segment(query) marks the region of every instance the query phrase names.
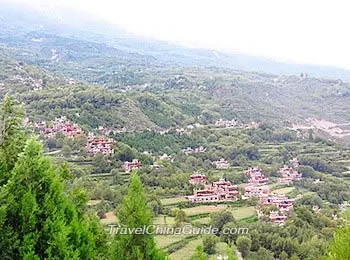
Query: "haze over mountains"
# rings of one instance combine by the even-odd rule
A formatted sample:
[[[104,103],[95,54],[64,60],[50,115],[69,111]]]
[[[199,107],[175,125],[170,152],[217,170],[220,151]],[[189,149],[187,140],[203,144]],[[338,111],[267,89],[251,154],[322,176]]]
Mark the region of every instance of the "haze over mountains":
[[[188,48],[181,46],[144,37],[134,35],[115,25],[110,24],[93,17],[86,13],[82,13],[72,9],[48,5],[44,7],[35,7],[23,4],[7,3],[2,3],[0,13],[0,39],[2,44],[8,44],[8,36],[11,35],[21,41],[21,37],[25,37],[27,33],[40,33],[72,38],[90,42],[100,43],[127,53],[136,53],[150,58],[154,58],[156,62],[166,65],[197,66],[209,67],[213,66],[231,68],[239,70],[254,71],[261,71],[274,74],[295,74],[306,73],[313,76],[350,81],[350,71],[340,68],[309,65],[289,64],[270,59],[237,53],[235,54],[225,53],[213,50],[198,49]]]
[[[47,120],[64,115],[84,126],[85,129],[92,129],[102,125],[117,128],[125,127],[131,131],[154,130],[161,131],[171,128],[185,127],[189,124],[211,124],[220,119],[237,119],[240,123],[261,122],[287,127],[299,126],[304,129],[313,128],[319,130],[329,138],[341,138],[347,140],[350,136],[348,126],[350,119],[349,107],[350,99],[350,71],[329,67],[286,64],[262,58],[239,54],[233,55],[211,50],[193,49],[133,35],[122,29],[71,9],[57,8],[35,8],[27,5],[11,4],[2,4],[0,11],[0,93],[9,91],[18,93],[19,99],[25,103],[30,117],[36,121]],[[310,125],[310,121],[319,120],[332,127]]]

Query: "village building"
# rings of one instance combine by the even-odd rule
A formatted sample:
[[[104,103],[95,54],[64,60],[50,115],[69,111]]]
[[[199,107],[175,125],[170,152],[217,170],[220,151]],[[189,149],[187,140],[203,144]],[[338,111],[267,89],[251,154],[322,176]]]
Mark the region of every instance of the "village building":
[[[254,197],[259,197],[257,198],[268,196],[270,189],[268,185],[254,185],[248,184],[245,188],[245,192],[243,198],[244,199],[246,199]]]
[[[280,225],[284,225],[287,219],[287,216],[283,215],[281,215],[279,211],[271,211],[269,217],[272,222]]]
[[[299,162],[297,158],[293,158],[290,162],[291,162],[293,168],[298,168],[299,166]]]
[[[134,170],[139,169],[141,166],[141,161],[140,163],[138,159],[134,159],[130,162],[126,161],[127,162],[124,162],[123,168],[125,172],[126,173],[130,173]]]
[[[175,129],[176,133],[181,135],[186,133],[186,130],[183,128],[178,128],[180,129]]]
[[[232,185],[232,183],[224,179],[220,179],[219,181],[211,183],[213,184],[211,185],[205,185],[203,189],[195,189],[193,195],[187,197],[188,200],[193,203],[210,202],[234,201],[236,201],[238,197],[239,194],[237,185]]]
[[[66,136],[71,137],[75,137],[73,136],[84,134],[84,133],[80,126],[69,121],[67,118],[62,116],[63,117],[55,118],[55,120],[51,122],[52,126],[53,127],[47,127],[46,122],[43,122],[35,124],[35,127],[41,130],[39,131],[47,137],[52,137],[56,136],[56,134],[60,133]],[[44,129],[42,128],[45,127]]]
[[[237,121],[235,120],[225,120],[221,119],[215,122],[215,126],[222,127],[235,127],[237,125]]]
[[[213,164],[216,168],[217,169],[228,169],[230,166],[229,162],[223,158],[222,158],[218,161],[214,161]]]
[[[126,132],[126,128],[125,127],[121,128],[108,128],[105,126],[100,126],[96,129],[103,135],[107,135],[106,136],[114,134],[112,135],[114,135]]]
[[[289,184],[293,183],[293,181],[297,180],[301,180],[302,176],[302,174],[297,172],[295,169],[287,166],[283,166],[285,167],[279,169],[279,172],[281,176],[282,177],[278,179],[278,182],[281,184],[285,184],[289,185]]]
[[[267,179],[263,174],[261,169],[257,167],[244,170],[244,174],[249,176],[249,182],[247,186],[245,188],[244,199],[250,198],[253,197],[258,197],[258,198],[266,196],[269,194],[270,190],[269,186],[267,185],[268,181],[268,177]]]
[[[167,134],[169,133],[171,129],[170,128],[168,129],[164,129],[159,131],[158,133],[162,135]]]
[[[255,197],[260,198],[260,206],[276,206],[278,210],[270,212],[270,220],[275,223],[282,225],[284,224],[287,218],[287,214],[293,209],[294,203],[294,199],[289,199],[286,195],[280,194],[271,194],[269,185],[267,185],[268,179],[263,174],[261,169],[256,167],[244,171],[244,173],[250,177],[248,185],[245,188],[245,192],[243,198],[244,199]],[[292,168],[286,167],[280,169],[281,177],[284,178],[291,178],[292,180],[296,179],[301,178],[301,174],[300,174]]]
[[[205,175],[198,172],[195,173],[190,176],[189,184],[190,183],[192,185],[196,186],[200,185],[204,185],[206,182],[206,177]]]
[[[260,197],[260,204],[263,205],[267,205],[269,206],[274,205],[282,212],[287,212],[291,211],[294,205],[294,201],[293,199],[289,199],[286,195],[280,194],[282,195],[273,194],[265,197]]]
[[[251,122],[244,125],[245,130],[246,129],[250,129],[257,128],[262,125],[260,124],[262,123],[256,122]]]
[[[34,129],[39,132],[41,133],[45,132],[44,131],[47,127],[47,125],[45,121],[40,121],[42,122],[38,122],[34,123]]]
[[[252,169],[245,170],[244,173],[245,174],[249,176],[250,176],[249,183],[251,185],[267,185],[268,181],[268,177],[267,179],[263,174],[261,169],[259,168],[250,168]]]
[[[206,150],[207,149],[202,146],[201,146],[194,148],[188,147],[182,150],[186,155],[193,154],[201,153],[205,153]]]
[[[286,195],[280,194],[270,194],[270,195],[263,197],[260,198],[260,205],[265,206],[276,206],[278,210],[270,212],[270,220],[275,223],[283,225],[287,219],[288,217],[287,215],[292,211],[295,202],[294,199],[289,199]]]
[[[91,133],[90,132],[88,136],[87,149],[88,153],[92,155],[97,155],[95,154],[101,153],[107,156],[110,156],[114,154],[114,146],[115,140],[111,139],[112,138],[107,138],[103,136],[96,137]]]

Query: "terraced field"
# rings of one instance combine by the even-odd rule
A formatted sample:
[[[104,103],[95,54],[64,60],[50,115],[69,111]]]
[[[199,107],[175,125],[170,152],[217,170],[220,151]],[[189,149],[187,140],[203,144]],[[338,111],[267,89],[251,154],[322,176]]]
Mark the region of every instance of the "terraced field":
[[[181,202],[187,202],[187,199],[183,196],[179,197],[167,198],[161,199],[161,202],[164,207],[165,206],[173,205]]]
[[[191,257],[197,246],[202,244],[202,239],[200,238],[198,238],[191,241],[185,246],[179,250],[171,254],[170,255],[170,259],[173,260],[187,260],[191,259]]]
[[[295,191],[295,187],[284,187],[286,188],[277,189],[272,191],[273,193],[282,194],[287,194],[293,191],[294,189]]]
[[[209,214],[222,211],[226,209],[227,209],[227,205],[222,205],[218,204],[220,205],[203,205],[184,209],[185,212],[187,216],[191,216],[199,214]]]
[[[240,220],[251,217],[257,214],[256,213],[255,207],[251,206],[252,207],[231,207],[227,209],[227,210],[231,212],[235,219]]]

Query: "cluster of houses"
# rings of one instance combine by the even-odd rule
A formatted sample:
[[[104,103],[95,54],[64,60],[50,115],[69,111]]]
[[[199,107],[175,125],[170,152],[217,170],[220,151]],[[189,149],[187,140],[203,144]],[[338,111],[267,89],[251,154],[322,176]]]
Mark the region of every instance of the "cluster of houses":
[[[270,211],[269,219],[274,223],[281,225],[285,223],[294,206],[294,200],[289,198],[285,195],[272,193],[268,184],[268,178],[263,175],[261,168],[252,168],[244,171],[244,174],[249,175],[249,182],[245,188],[245,192],[242,198],[246,199],[254,197],[259,199],[259,207],[266,207],[275,206],[275,210]],[[235,201],[239,197],[239,193],[237,185],[234,185],[229,181],[223,178],[209,185],[207,184],[207,179],[205,175],[196,171],[195,173],[190,176],[189,183],[194,186],[194,190],[193,195],[187,196],[188,201],[193,203],[214,202]],[[283,178],[290,178],[290,170],[285,167],[283,168],[288,176],[283,176]],[[350,205],[347,201],[347,204],[342,205],[342,207],[349,207]],[[296,175],[296,177],[301,178],[301,175]]]
[[[229,169],[230,167],[230,163],[226,160],[223,158],[219,159],[221,160],[215,161],[213,162],[213,166],[214,165],[216,169]]]
[[[269,216],[271,221],[278,224],[283,225],[287,219],[287,215],[293,208],[294,204],[294,200],[289,198],[285,195],[274,194],[270,192],[270,188],[268,184],[268,178],[264,176],[260,168],[252,168],[245,171],[243,173],[249,176],[249,182],[245,188],[245,192],[243,198],[246,199],[254,197],[259,198],[260,206],[276,206],[277,210],[271,211]],[[301,175],[293,170],[292,168],[284,167],[281,174],[282,178],[292,178],[292,181],[297,178],[301,178]]]
[[[181,135],[184,134],[191,134],[193,130],[197,127],[200,127],[201,125],[197,123],[197,124],[192,125],[192,124],[186,126],[186,128],[176,128],[175,131],[176,133]]]
[[[257,122],[252,122],[245,124],[240,124],[235,120],[225,120],[221,119],[215,122],[215,124],[216,128],[217,127],[236,128],[250,129],[251,128],[257,128],[262,124]]]
[[[99,126],[97,129],[100,133],[107,136],[112,134],[114,135],[122,133],[125,133],[126,132],[126,128],[125,127],[116,129],[111,129],[104,126]]]
[[[99,136],[97,137],[93,135],[95,134],[89,133],[88,137],[87,146],[87,152],[92,155],[97,155],[95,154],[101,153],[104,155],[108,156],[112,156],[114,153],[114,146],[115,140],[110,138],[107,138],[103,136]]]
[[[270,193],[270,189],[268,185],[247,185],[245,188],[245,192],[243,198],[244,199],[246,199],[256,197],[260,198],[260,197],[268,195]]]
[[[54,137],[59,133],[69,137],[75,137],[73,136],[84,134],[83,130],[81,128],[78,124],[75,124],[70,121],[66,117],[62,116],[63,117],[56,118],[51,122],[49,127],[45,121],[44,121],[37,123],[34,124],[34,128],[42,134],[50,138]]]
[[[129,161],[124,162],[123,168],[126,174],[127,173],[131,173],[132,171],[140,168],[142,164],[141,163],[138,159],[134,159],[130,162],[127,162]]]
[[[41,79],[34,78],[30,76],[24,77],[21,75],[16,75],[14,76],[13,76],[12,80],[19,83],[24,86],[28,87],[30,89],[35,91],[40,90],[42,90],[43,86],[43,80]],[[21,67],[16,67],[16,69],[21,69]]]
[[[271,194],[267,196],[265,196],[260,198],[260,203],[261,205],[270,206],[276,206],[281,213],[290,212],[292,209],[294,205],[294,201],[293,199],[289,199],[286,195],[282,194]]]
[[[293,209],[295,203],[294,199],[289,199],[286,195],[282,194],[269,194],[269,195],[261,197],[260,198],[260,206],[275,206],[277,210],[270,211],[270,213],[269,217],[272,222],[280,225],[284,225],[288,217],[288,216]]]
[[[244,174],[249,176],[248,184],[245,188],[245,192],[243,198],[244,199],[255,197],[260,197],[265,196],[269,194],[270,190],[269,186],[267,185],[268,181],[268,177],[267,179],[263,174],[261,169],[259,168],[252,168],[247,170],[246,171],[245,169]]]
[[[196,186],[205,185],[206,181],[206,177],[205,175],[198,172],[195,173],[190,176],[190,178],[189,183],[194,186]]]
[[[278,179],[278,183],[288,185],[293,183],[293,181],[297,180],[301,180],[302,176],[302,174],[297,171],[293,168],[291,167],[285,166],[281,168],[280,167],[279,172],[281,177]]]
[[[39,132],[48,138],[54,138],[57,134],[61,134],[68,137],[72,138],[81,135],[85,135],[85,134],[81,127],[77,124],[73,123],[65,116],[61,116],[56,118],[49,123],[48,124],[44,121],[40,122],[37,122],[33,124],[35,130]],[[114,148],[115,140],[108,138],[104,136],[96,136],[92,133],[88,133],[87,140],[86,149],[89,155],[95,155],[99,153],[108,156],[112,156],[114,153]],[[29,124],[28,119],[24,123]]]
[[[191,148],[193,147],[188,147],[182,150],[186,155],[192,154],[205,153],[206,150],[207,149],[202,146],[198,146],[200,147]]]
[[[237,200],[239,194],[237,185],[232,185],[232,183],[222,178],[215,182],[209,185],[206,184],[206,179],[205,175],[198,173],[194,173],[196,174],[191,175],[189,180],[190,184],[195,185],[194,191],[194,195],[187,196],[188,201],[194,203],[212,202],[233,201]],[[197,188],[198,184],[204,186],[203,188]]]
[[[279,211],[270,211],[270,213],[269,217],[272,222],[280,225],[284,225],[287,219],[287,216],[282,214],[281,215]]]
[[[191,133],[190,129],[181,128],[177,128],[176,130],[175,128],[175,132],[180,135],[186,134],[190,134]]]
[[[221,119],[215,122],[215,126],[220,127],[234,127],[238,124],[236,120],[232,119],[234,120],[225,120]]]

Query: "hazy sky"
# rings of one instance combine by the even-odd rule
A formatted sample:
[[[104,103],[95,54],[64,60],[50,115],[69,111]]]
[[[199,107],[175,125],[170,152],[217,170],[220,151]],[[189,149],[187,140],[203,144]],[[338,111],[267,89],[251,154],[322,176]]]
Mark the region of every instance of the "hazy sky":
[[[334,0],[325,1],[321,0],[219,0],[136,0],[52,0],[12,0],[33,3],[62,3],[91,12],[121,26],[134,33],[153,37],[158,39],[178,42],[193,47],[202,47],[260,55],[286,61],[336,66],[350,69],[350,29],[350,1]]]

